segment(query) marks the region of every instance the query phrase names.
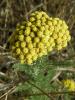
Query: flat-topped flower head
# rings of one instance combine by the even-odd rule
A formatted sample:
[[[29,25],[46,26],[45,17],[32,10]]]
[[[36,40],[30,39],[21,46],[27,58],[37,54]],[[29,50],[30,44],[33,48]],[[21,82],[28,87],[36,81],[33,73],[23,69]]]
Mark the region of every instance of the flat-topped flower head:
[[[9,48],[12,53],[12,55],[22,63],[25,63],[30,64],[37,60],[38,58],[48,54],[48,53],[53,51],[54,50],[58,51],[61,50],[67,46],[69,41],[71,40],[71,37],[69,32],[68,27],[65,21],[58,18],[49,17],[45,12],[41,11],[36,11],[32,13],[29,16],[27,21],[25,20],[21,22],[23,23],[18,23],[16,26],[16,28],[14,32],[10,37],[9,40],[9,44],[10,42]]]

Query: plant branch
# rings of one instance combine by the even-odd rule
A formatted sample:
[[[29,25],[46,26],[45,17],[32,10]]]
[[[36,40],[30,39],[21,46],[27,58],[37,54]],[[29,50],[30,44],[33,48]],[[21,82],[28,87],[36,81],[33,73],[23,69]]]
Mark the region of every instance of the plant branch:
[[[70,91],[68,92],[47,92],[48,95],[53,95],[66,94],[75,94],[75,91]],[[39,95],[37,96],[44,95],[46,94],[42,93],[35,93],[33,94],[27,94],[24,96],[36,96]]]
[[[55,100],[52,95],[47,93],[37,86],[29,81],[26,82],[33,86],[39,90],[45,95],[50,98],[52,99],[50,100]]]

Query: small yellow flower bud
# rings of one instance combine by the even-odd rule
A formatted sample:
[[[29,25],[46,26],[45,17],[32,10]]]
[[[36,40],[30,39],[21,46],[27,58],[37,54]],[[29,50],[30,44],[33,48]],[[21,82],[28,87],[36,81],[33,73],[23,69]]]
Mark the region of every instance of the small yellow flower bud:
[[[18,49],[17,47],[16,52],[17,55],[21,53],[21,51],[19,47]]]
[[[33,46],[34,47],[38,46],[37,45],[34,41]]]
[[[54,33],[52,36],[55,40],[56,39],[58,38],[58,35]]]
[[[57,38],[56,43],[58,44],[62,43],[62,38]]]
[[[26,27],[25,34],[27,37],[30,33],[30,27]]]
[[[33,32],[31,32],[30,35],[33,39],[35,37],[35,33]]]
[[[57,25],[58,24],[57,20],[54,20],[52,21],[53,25]]]
[[[36,17],[37,19],[41,19],[42,15],[41,13],[37,14]]]
[[[20,26],[20,29],[25,29],[25,26]]]
[[[49,41],[48,43],[47,41],[46,46],[49,47],[50,45]]]
[[[24,33],[22,29],[21,31],[20,29],[19,34],[23,34]]]
[[[70,35],[67,37],[67,41],[70,41],[71,40],[71,36]]]
[[[36,53],[32,58],[34,62],[35,61],[36,61],[38,57]]]
[[[31,26],[32,24],[32,23],[28,21],[27,24],[27,26]]]
[[[33,44],[31,43],[30,43],[27,45],[29,49],[32,49],[33,48]]]
[[[44,31],[45,36],[46,35],[49,35],[50,31],[48,29]]]
[[[33,26],[32,29],[35,33],[37,30],[38,30],[36,26]]]
[[[31,37],[29,36],[26,37],[26,41],[27,43],[31,42]]]
[[[39,20],[36,21],[36,26],[40,27],[41,25],[41,21]]]
[[[42,22],[46,22],[46,18],[44,17],[41,18]]]
[[[39,42],[38,45],[39,48],[43,48],[44,46],[45,45],[41,42]]]
[[[51,44],[54,43],[54,38],[50,37],[49,40],[50,45]]]
[[[16,47],[19,47],[19,42],[18,40],[15,44]]]
[[[28,53],[28,48],[24,47],[26,48],[23,48],[23,52],[24,54]]]
[[[26,42],[21,42],[21,46],[23,49],[26,45]]]
[[[21,42],[22,41],[24,40],[24,35],[19,35],[18,38]]]
[[[26,56],[27,59],[31,59],[32,57],[32,55],[28,53]]]
[[[36,53],[35,49],[31,49],[30,52],[33,57]]]
[[[37,43],[41,40],[37,37],[35,37],[34,40],[35,43]]]
[[[52,47],[47,47],[48,52],[50,52],[54,49]]]
[[[49,25],[45,25],[45,30],[49,28]]]
[[[30,17],[30,22],[36,21],[35,20],[35,18],[34,17]]]
[[[38,31],[37,34],[38,37],[42,37],[43,36],[43,32],[42,31]]]
[[[50,32],[53,32],[54,30],[54,26],[50,26],[52,27],[49,27]]]
[[[43,27],[42,25],[40,28],[40,31],[44,31],[45,29],[44,25]]]
[[[49,26],[52,26],[52,21],[49,21],[47,22]]]
[[[44,37],[41,39],[42,44],[43,43],[47,43],[48,40]]]
[[[64,34],[60,32],[59,34],[58,32],[58,37],[60,38],[64,38],[63,37]]]

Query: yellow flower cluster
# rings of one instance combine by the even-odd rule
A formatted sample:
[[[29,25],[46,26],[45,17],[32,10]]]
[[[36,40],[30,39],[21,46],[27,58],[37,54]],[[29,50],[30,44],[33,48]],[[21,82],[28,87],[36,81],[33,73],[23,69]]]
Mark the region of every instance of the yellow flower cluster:
[[[71,79],[67,79],[62,81],[64,86],[65,87],[69,90],[67,91],[75,91],[75,81]]]
[[[68,28],[67,23],[66,25],[65,21],[61,20],[58,18],[54,18],[53,21],[54,30],[52,36],[55,40],[55,46],[57,50],[61,50],[63,48],[67,46],[68,41],[72,40],[71,39],[71,38]]]
[[[48,16],[45,12],[41,11],[36,11],[32,13],[31,14],[29,17],[28,21],[24,21],[20,24],[17,24],[15,32],[13,33],[9,40],[10,44],[10,50],[11,50],[13,55],[21,61],[21,63],[26,63],[30,64],[34,61],[38,59],[36,58],[43,56],[43,55],[47,55],[47,53],[53,51],[54,49],[59,50],[60,50],[65,47],[67,46],[67,42],[70,41],[71,38],[68,30],[68,26],[66,25],[65,21],[61,20],[58,18],[52,18]]]

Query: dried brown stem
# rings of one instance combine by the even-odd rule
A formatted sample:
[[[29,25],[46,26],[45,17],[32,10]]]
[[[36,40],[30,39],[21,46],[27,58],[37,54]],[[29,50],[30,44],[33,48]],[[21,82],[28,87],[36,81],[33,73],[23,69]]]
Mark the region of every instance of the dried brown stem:
[[[43,3],[42,3],[38,5],[27,13],[25,16],[27,16],[37,9],[41,7],[42,5],[43,7]]]
[[[75,72],[75,68],[67,68],[69,69],[65,68],[58,68],[54,70],[60,71],[64,71]]]
[[[0,99],[12,92],[16,87],[15,85],[14,87],[13,87],[1,96],[0,95]]]

